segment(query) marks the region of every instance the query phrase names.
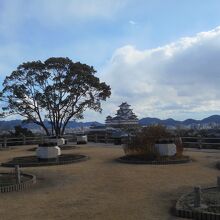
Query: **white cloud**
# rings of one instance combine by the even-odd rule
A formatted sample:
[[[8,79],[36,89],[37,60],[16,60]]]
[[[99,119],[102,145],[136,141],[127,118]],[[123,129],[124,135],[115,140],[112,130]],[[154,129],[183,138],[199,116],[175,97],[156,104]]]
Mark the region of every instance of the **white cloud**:
[[[134,25],[138,24],[134,21],[132,20],[131,20],[130,19],[129,24]]]
[[[140,117],[148,116],[169,117],[179,118],[186,117],[191,117],[195,113],[198,115],[210,114],[213,112],[220,112],[220,92],[219,88],[220,82],[220,26],[210,31],[199,33],[196,36],[183,38],[176,42],[157,48],[141,51],[130,45],[125,46],[116,50],[111,59],[107,67],[105,67],[103,79],[111,85],[113,94],[111,98],[112,104],[105,112],[110,111],[123,101],[128,101]]]

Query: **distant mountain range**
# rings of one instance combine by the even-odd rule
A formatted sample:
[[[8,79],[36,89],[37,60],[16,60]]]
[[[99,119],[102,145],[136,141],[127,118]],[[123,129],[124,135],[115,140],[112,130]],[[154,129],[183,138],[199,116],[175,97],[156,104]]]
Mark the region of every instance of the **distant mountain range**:
[[[139,122],[142,125],[158,124],[162,124],[167,126],[171,126],[184,125],[184,126],[197,125],[201,124],[201,125],[213,123],[220,124],[220,115],[212,115],[212,116],[205,118],[201,120],[189,119],[185,119],[187,120],[181,121],[175,120],[171,118],[163,120],[156,118],[152,118],[148,117],[140,119]]]
[[[0,130],[11,130],[15,127],[13,126],[23,125],[21,126],[30,129],[39,129],[39,126],[33,123],[27,123],[29,124],[23,123],[22,124],[22,120],[11,120],[7,121],[0,121]],[[66,128],[71,128],[84,127],[88,127],[92,125],[98,126],[103,124],[100,123],[95,121],[91,122],[82,122],[70,121],[67,126]],[[50,125],[48,121],[45,122],[46,127],[50,127]]]
[[[173,126],[184,125],[182,126],[199,125],[209,124],[213,123],[220,124],[220,115],[212,115],[212,116],[199,120],[189,119],[182,121],[175,120],[171,118],[163,120],[156,118],[152,118],[148,117],[140,119],[139,122],[140,125],[160,124],[162,124],[166,126]],[[31,123],[27,124],[22,124],[22,120],[10,120],[8,121],[0,121],[0,130],[11,130],[15,127],[13,126],[21,125],[29,129],[39,129],[39,126],[35,124]],[[67,128],[87,127],[93,125],[97,126],[104,125],[104,124],[94,121],[90,122],[82,122],[70,121],[67,126]],[[49,127],[49,122],[45,122],[46,126]]]

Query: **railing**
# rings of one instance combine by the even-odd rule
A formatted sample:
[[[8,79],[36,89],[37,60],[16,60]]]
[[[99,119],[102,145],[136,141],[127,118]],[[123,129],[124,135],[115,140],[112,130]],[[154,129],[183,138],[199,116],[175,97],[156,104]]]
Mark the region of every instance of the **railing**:
[[[26,136],[10,138],[8,137],[0,138],[0,148],[2,149],[7,148],[11,146],[26,145],[40,144],[46,141],[44,140],[50,138],[47,136],[45,136],[41,135],[43,136],[25,137]],[[106,133],[107,134],[88,134],[88,140],[89,142],[102,143],[112,143],[114,142],[114,138],[112,138],[110,134]],[[68,142],[76,142],[76,136],[75,134],[71,134],[69,135],[65,135],[64,134],[63,139],[64,137],[68,144]]]
[[[202,137],[199,136],[195,137],[182,137],[183,146],[186,148],[192,147],[193,148],[205,148],[209,149],[212,148],[216,149],[220,149],[220,138],[216,138]],[[20,137],[8,138],[9,137],[0,138],[0,148],[2,149],[7,148],[11,146],[22,145],[30,145],[43,143],[48,137],[49,136],[40,136],[28,137],[22,136],[24,137]],[[88,134],[88,140],[89,142],[102,143],[114,143],[114,139],[111,134],[106,133],[98,134],[100,133],[96,133],[94,134]],[[76,142],[76,136],[75,134],[71,134],[62,136],[66,139],[67,143],[70,142]]]
[[[183,146],[186,148],[190,148],[188,147],[196,148],[211,149],[220,149],[220,138],[212,137],[204,137],[198,136],[196,137],[180,137],[182,138]]]
[[[112,134],[104,133],[106,134],[88,134],[88,140],[89,142],[102,143],[112,143],[114,142],[114,138],[110,135]]]
[[[45,136],[41,135],[43,136],[24,137],[26,136],[18,137],[12,137],[14,138],[8,137],[0,138],[0,148],[2,149],[7,148],[11,146],[26,145],[40,144],[44,142],[45,140],[49,138],[49,136]],[[76,140],[76,135],[72,134],[73,135],[65,135],[63,136],[67,141],[71,142],[75,142]]]

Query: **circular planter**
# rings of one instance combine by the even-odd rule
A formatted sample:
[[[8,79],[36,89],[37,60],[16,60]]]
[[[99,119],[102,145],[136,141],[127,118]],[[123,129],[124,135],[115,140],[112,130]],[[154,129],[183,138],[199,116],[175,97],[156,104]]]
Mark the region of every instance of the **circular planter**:
[[[55,160],[39,160],[39,158],[35,156],[31,156],[19,157],[13,158],[12,160],[5,163],[2,163],[1,166],[6,167],[15,167],[13,166],[18,165],[21,167],[34,167],[43,166],[58,165],[62,165],[69,164],[77,162],[85,161],[85,160],[89,159],[89,157],[85,155],[73,154],[62,154]]]
[[[67,144],[59,147],[62,153],[63,150],[71,150],[81,148],[78,146],[73,145],[69,144]],[[37,147],[34,147],[27,150],[28,151],[36,151],[37,149]]]
[[[173,159],[156,160],[149,160],[139,159],[138,157],[128,156],[124,156],[117,159],[116,159],[118,162],[130,164],[143,164],[156,165],[160,165],[175,164],[179,164],[191,162],[191,159],[189,157],[185,156],[183,158]]]
[[[15,174],[11,173],[0,173],[0,178],[1,182],[0,187],[0,193],[3,193],[15,191],[20,191],[30,187],[34,184],[36,183],[36,176],[30,174],[22,173],[21,174],[21,183],[16,183],[16,181]]]
[[[77,144],[87,144],[88,140],[87,135],[77,135]]]
[[[175,155],[177,151],[176,150],[176,145],[173,143],[157,143],[159,144],[155,144],[155,148],[160,155],[163,156],[171,156]]]
[[[65,139],[64,138],[61,138],[57,139],[57,145],[59,146],[63,146],[65,143]]]
[[[203,202],[200,208],[194,208],[193,199],[194,192],[193,194],[193,192],[185,194],[182,196],[180,198],[177,202],[175,207],[176,215],[176,216],[184,218],[188,218],[206,220],[214,219],[215,220],[220,220],[220,189],[217,187],[211,187],[213,188],[208,188],[202,189],[202,200]]]
[[[58,146],[61,146],[65,144],[65,139],[64,138],[60,138],[52,137],[54,138],[49,138],[44,141],[47,143],[54,143]]]
[[[39,146],[36,150],[36,156],[41,160],[55,160],[61,155],[61,151],[59,147],[57,146],[49,147],[43,146]]]

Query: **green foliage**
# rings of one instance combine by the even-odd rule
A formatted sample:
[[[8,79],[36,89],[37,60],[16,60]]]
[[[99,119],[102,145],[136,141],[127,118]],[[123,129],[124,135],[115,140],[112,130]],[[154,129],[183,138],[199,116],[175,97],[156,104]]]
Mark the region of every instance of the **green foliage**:
[[[125,154],[130,155],[143,155],[147,157],[149,159],[153,159],[159,156],[156,150],[155,149],[155,143],[161,139],[167,139],[171,138],[171,135],[164,126],[158,125],[150,125],[150,126],[143,128],[141,132],[137,132],[135,135],[131,136],[129,140],[127,142],[124,147]]]
[[[54,135],[58,136],[64,134],[65,128],[70,119],[79,119],[83,118],[83,112],[88,108],[96,111],[101,112],[101,101],[105,101],[111,94],[111,88],[103,82],[100,82],[99,78],[93,76],[96,72],[93,67],[79,62],[74,63],[73,61],[68,58],[55,58],[53,57],[48,59],[44,62],[38,61],[27,62],[19,65],[17,69],[11,73],[11,75],[6,77],[3,84],[3,89],[1,93],[1,99],[8,104],[4,108],[3,115],[6,116],[13,114],[18,114],[25,118],[27,122],[32,122],[39,125],[43,128],[47,135]],[[52,129],[48,130],[44,123],[45,119],[49,121]]]

